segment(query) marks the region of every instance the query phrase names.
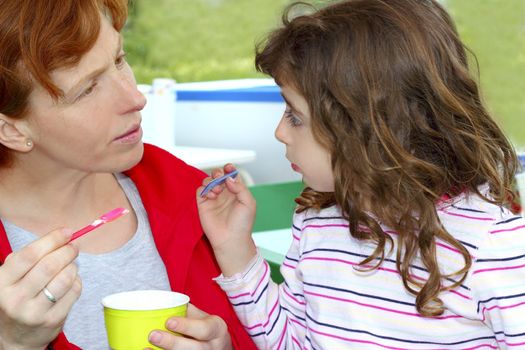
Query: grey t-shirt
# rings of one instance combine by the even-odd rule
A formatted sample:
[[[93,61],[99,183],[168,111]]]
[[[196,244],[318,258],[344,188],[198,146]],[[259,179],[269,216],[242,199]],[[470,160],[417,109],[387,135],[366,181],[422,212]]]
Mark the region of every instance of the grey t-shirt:
[[[126,175],[116,174],[117,178],[137,216],[138,222],[137,233],[125,244],[116,250],[103,254],[92,254],[80,253],[76,261],[79,275],[82,280],[83,287],[81,295],[70,311],[64,327],[64,332],[69,341],[86,350],[96,350],[109,349],[104,323],[103,310],[101,303],[102,298],[110,294],[125,291],[148,289],[170,290],[169,282],[165,267],[159,255],[153,240],[147,215],[135,184]],[[3,220],[9,241],[14,251],[18,250],[37,238],[34,234]]]

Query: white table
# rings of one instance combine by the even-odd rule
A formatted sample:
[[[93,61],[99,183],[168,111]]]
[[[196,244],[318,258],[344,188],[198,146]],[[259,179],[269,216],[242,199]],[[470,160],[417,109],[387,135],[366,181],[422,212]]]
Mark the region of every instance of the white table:
[[[265,259],[280,265],[282,264],[292,242],[292,235],[291,228],[284,229],[280,229],[267,231],[254,232],[252,235],[256,245]]]
[[[222,166],[227,163],[241,164],[251,162],[256,159],[256,155],[255,151],[251,150],[228,149],[212,148],[190,147],[180,146],[175,146],[171,149],[167,149],[172,153],[189,164],[200,169],[210,169]]]
[[[252,150],[232,149],[210,148],[179,146],[174,146],[172,147],[165,147],[165,149],[184,161],[189,164],[202,170],[209,170],[221,167],[227,163],[233,163],[235,166],[254,161],[256,158],[256,152]],[[246,185],[253,185],[253,180],[249,174],[240,167],[239,166],[239,171]]]

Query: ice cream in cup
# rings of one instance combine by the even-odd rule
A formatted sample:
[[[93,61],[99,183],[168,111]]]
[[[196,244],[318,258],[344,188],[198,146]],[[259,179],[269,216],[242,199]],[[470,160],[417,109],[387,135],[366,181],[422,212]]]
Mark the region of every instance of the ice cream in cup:
[[[173,316],[186,316],[187,306],[189,299],[187,295],[175,292],[158,290],[139,290],[137,291],[123,292],[110,295],[103,298],[102,303],[104,310],[104,316],[109,345],[111,349],[118,350],[126,350],[143,349],[148,347],[154,349],[160,349],[151,344],[148,340],[149,333],[155,329],[168,331],[165,326],[166,321]]]

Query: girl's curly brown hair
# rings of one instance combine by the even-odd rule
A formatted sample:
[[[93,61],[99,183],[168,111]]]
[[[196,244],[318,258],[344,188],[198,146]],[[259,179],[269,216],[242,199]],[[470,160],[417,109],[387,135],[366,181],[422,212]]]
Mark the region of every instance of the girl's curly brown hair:
[[[477,84],[469,72],[466,49],[460,40],[452,20],[440,4],[432,0],[347,0],[330,5],[309,14],[304,14],[305,7],[297,3],[287,8],[283,17],[284,26],[274,31],[257,47],[256,66],[258,70],[274,77],[278,84],[293,86],[305,97],[310,108],[313,132],[317,140],[330,151],[335,181],[334,193],[319,193],[307,188],[298,200],[300,211],[309,208],[320,208],[337,204],[350,224],[350,234],[357,238],[375,242],[377,248],[361,265],[377,261],[373,268],[380,265],[386,254],[387,241],[393,241],[381,228],[380,222],[398,232],[397,266],[406,289],[415,295],[418,312],[425,316],[437,316],[444,312],[439,295],[441,291],[459,286],[465,279],[472,262],[467,249],[443,228],[435,207],[444,194],[453,197],[465,192],[479,195],[489,202],[504,206],[511,195],[511,186],[518,163],[512,146],[489,114],[482,102]],[[436,240],[442,240],[460,251],[464,258],[464,267],[452,274],[442,274],[436,256]],[[411,264],[418,255],[429,272],[428,280],[421,282],[411,277]],[[483,195],[477,188],[487,183],[491,194]],[[457,282],[445,285],[444,280],[453,276]]]

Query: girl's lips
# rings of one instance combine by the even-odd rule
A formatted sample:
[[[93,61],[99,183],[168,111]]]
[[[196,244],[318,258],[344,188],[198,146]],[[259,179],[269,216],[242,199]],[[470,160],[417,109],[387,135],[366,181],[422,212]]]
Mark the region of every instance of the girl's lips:
[[[115,141],[128,144],[137,142],[141,140],[142,136],[142,130],[140,126],[140,125],[135,127],[126,133],[116,138]]]
[[[296,165],[297,164],[291,163],[291,166],[293,170],[299,173],[301,173],[301,169]]]

